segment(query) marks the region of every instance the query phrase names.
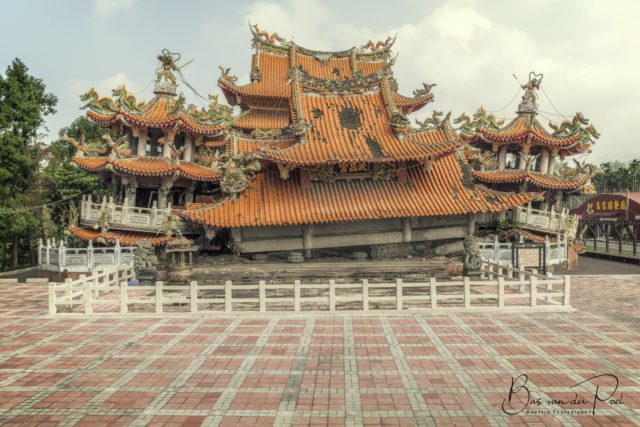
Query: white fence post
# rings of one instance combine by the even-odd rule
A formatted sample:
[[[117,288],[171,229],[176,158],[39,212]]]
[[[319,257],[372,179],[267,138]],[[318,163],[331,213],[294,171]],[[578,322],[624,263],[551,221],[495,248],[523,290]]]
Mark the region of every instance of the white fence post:
[[[533,275],[530,278],[530,295],[531,299],[530,306],[534,308],[537,304],[537,277]]]
[[[300,293],[301,281],[299,280],[295,280],[294,283],[294,311],[299,313],[300,309]]]
[[[80,278],[83,284],[84,288],[84,302],[85,314],[91,314],[93,313],[92,304],[92,298],[91,281],[86,280],[84,275],[81,275]]]
[[[335,311],[335,280],[330,280],[329,283],[329,310],[331,311]]]
[[[68,305],[68,308],[72,308],[72,279],[67,277],[64,281],[65,287],[65,293]]]
[[[498,282],[497,280],[498,286],[498,307],[504,307],[505,293],[505,287],[504,278],[502,277],[498,277]]]
[[[57,314],[56,313],[57,309],[56,304],[56,283],[52,282],[48,284],[49,304],[49,315]]]
[[[362,297],[363,311],[369,311],[369,284],[367,279],[363,279],[362,282]]]
[[[231,312],[232,310],[232,281],[225,281],[225,312]]]
[[[430,279],[430,294],[431,308],[436,308],[437,306],[437,293],[436,288],[437,288],[436,284],[436,280],[433,276]]]
[[[403,284],[402,279],[396,279],[396,309],[400,311],[401,310],[403,310]]]
[[[124,314],[128,313],[128,285],[127,281],[123,281],[121,282],[120,283],[120,314]]]
[[[158,313],[162,313],[163,311],[163,299],[162,290],[163,284],[161,281],[157,281],[155,285],[155,312]]]
[[[565,306],[570,306],[570,290],[571,284],[569,275],[565,275],[564,277],[563,304]]]
[[[463,279],[464,289],[464,306],[465,308],[469,308],[471,303],[470,292],[470,278],[465,276]]]
[[[266,283],[264,280],[260,280],[262,281],[259,281],[259,311],[262,312],[266,312]]]
[[[198,294],[197,285],[197,281],[190,281],[190,312],[192,313],[196,313],[197,311],[197,302]]]

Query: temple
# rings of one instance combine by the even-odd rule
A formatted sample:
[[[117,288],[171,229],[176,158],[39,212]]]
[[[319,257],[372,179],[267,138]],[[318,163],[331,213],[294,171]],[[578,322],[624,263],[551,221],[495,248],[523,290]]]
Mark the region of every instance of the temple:
[[[570,168],[560,162],[574,155],[588,152],[599,135],[597,131],[580,112],[571,120],[566,120],[560,124],[550,122],[548,131],[538,120],[537,92],[540,88],[542,75],[531,72],[527,83],[521,86],[524,92],[514,119],[505,124],[505,119],[498,119],[481,108],[471,117],[464,114],[454,121],[459,124],[461,138],[466,141],[465,155],[474,169],[472,173],[475,180],[484,184],[497,191],[514,191],[521,194],[531,191],[539,192],[545,196],[530,202],[527,206],[514,211],[513,223],[524,227],[515,233],[526,240],[539,241],[561,234],[575,235],[575,222],[564,207],[567,196],[574,194],[589,194],[595,191],[590,179],[597,173],[594,166],[574,160],[575,168]],[[509,234],[508,227],[502,227],[503,234]],[[535,217],[533,221],[526,220]]]
[[[400,95],[393,73],[392,38],[339,52],[312,51],[252,26],[253,49],[249,83],[243,85],[223,66],[218,83],[230,105],[237,109],[238,115],[212,97],[207,110],[184,105],[184,98],[177,94],[177,77],[182,78],[178,56],[163,50],[151,102],[139,102],[122,87],[113,91],[113,98],[101,98],[93,90],[84,96],[89,120],[112,131],[100,142],[71,141],[79,151],[73,162],[81,168],[103,174],[113,190],[111,196],[98,201],[89,196],[83,199],[78,223],[69,230],[81,239],[104,242],[146,240],[161,247],[178,233],[191,239],[202,249],[244,255],[285,252],[292,263],[328,254],[350,256],[357,253],[374,259],[411,256],[461,255],[473,245],[477,217],[489,213],[500,214],[538,200],[549,185],[515,185],[533,180],[513,179],[505,186],[492,183],[490,174],[510,173],[504,160],[496,170],[473,170],[473,152],[490,147],[503,158],[527,145],[549,153],[534,173],[529,164],[519,172],[549,177],[551,157],[582,149],[573,137],[549,137],[550,143],[529,138],[508,140],[520,122],[501,130],[495,129],[493,140],[482,126],[461,135],[451,126],[449,114],[437,112],[414,127],[407,117],[433,100],[432,85],[425,84],[410,96]],[[523,112],[515,119],[528,123],[536,115]]]
[[[213,200],[219,190],[217,182],[222,176],[219,172],[194,161],[197,151],[203,147],[224,144],[231,121],[231,108],[219,105],[213,98],[207,110],[184,106],[184,97],[177,95],[176,56],[165,50],[158,58],[162,64],[157,71],[153,100],[139,102],[122,86],[114,90],[112,98],[100,97],[93,88],[80,98],[86,102],[87,119],[112,131],[103,135],[102,141],[69,140],[76,148],[76,155],[72,160],[79,168],[102,174],[113,190],[110,196],[95,200],[89,195],[82,199],[78,227],[71,226],[70,231],[80,239],[113,242],[117,240],[131,244],[147,239],[155,245],[164,245],[169,239],[165,236],[169,231],[178,230],[185,234],[195,236],[199,233],[197,228],[177,216],[176,212],[195,200]]]

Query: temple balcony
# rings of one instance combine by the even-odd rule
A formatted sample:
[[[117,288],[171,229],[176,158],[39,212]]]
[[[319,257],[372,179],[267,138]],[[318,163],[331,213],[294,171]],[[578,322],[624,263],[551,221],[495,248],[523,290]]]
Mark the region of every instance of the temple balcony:
[[[512,222],[523,228],[549,233],[560,234],[570,237],[575,237],[577,222],[576,216],[569,214],[568,210],[563,208],[561,211],[555,211],[552,207],[550,211],[533,209],[530,202],[527,206],[522,206],[514,209],[511,213]]]
[[[117,241],[114,247],[93,247],[93,243],[89,242],[88,246],[83,248],[73,248],[67,247],[63,241],[58,242],[48,239],[46,242],[40,241],[38,251],[38,262],[40,270],[63,272],[88,272],[101,270],[115,266],[124,265],[133,265],[135,247],[122,247]]]
[[[497,238],[494,242],[482,242],[478,243],[479,251],[481,258],[486,261],[490,261],[499,262],[505,264],[513,263],[513,243],[498,242]],[[568,259],[568,244],[565,238],[561,238],[558,242],[551,243],[547,237],[544,242],[545,250],[544,252],[546,265],[555,265],[565,263]]]
[[[105,220],[109,228],[120,230],[150,232],[157,232],[163,230],[167,227],[167,221],[170,215],[173,215],[173,227],[183,233],[192,233],[196,231],[195,225],[176,216],[170,202],[167,208],[158,208],[155,200],[151,208],[130,206],[125,197],[125,203],[121,204],[114,203],[113,198],[103,197],[101,201],[97,202],[92,200],[91,196],[84,196],[81,202],[81,208],[79,218],[79,225],[91,227],[98,226]]]

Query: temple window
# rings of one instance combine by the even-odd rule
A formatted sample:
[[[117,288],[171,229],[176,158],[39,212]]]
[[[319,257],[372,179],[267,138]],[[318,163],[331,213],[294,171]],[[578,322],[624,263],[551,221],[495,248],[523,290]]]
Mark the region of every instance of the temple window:
[[[505,167],[507,169],[515,169],[517,165],[517,161],[515,153],[509,152],[506,154]]]

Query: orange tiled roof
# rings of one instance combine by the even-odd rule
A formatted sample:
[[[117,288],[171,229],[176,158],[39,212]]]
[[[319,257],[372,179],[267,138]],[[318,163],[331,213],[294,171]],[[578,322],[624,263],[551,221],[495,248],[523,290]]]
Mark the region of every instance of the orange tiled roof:
[[[143,240],[147,240],[154,246],[163,245],[173,239],[173,237],[164,235],[135,232],[112,231],[102,232],[98,230],[73,227],[69,227],[68,230],[73,234],[79,238],[88,241],[94,241],[101,238],[108,242],[113,243],[117,240],[119,240],[121,245],[127,246],[134,245],[138,242]]]
[[[429,96],[417,97],[413,98],[402,95],[396,92],[391,92],[392,103],[402,110],[404,114],[408,114],[419,110],[425,105],[433,100],[434,97],[431,93]]]
[[[586,177],[577,178],[573,180],[565,180],[557,176],[542,174],[535,172],[519,170],[503,170],[501,171],[473,171],[474,178],[485,183],[520,183],[524,182],[533,184],[540,188],[547,189],[575,189],[580,187],[586,183],[587,179]]]
[[[433,130],[407,135],[402,141],[395,135],[390,125],[387,110],[380,92],[370,92],[365,94],[338,96],[334,95],[322,96],[311,93],[300,94],[303,118],[313,125],[306,133],[306,142],[283,150],[264,150],[260,153],[266,158],[274,161],[298,165],[306,165],[326,163],[377,162],[391,162],[409,160],[433,159],[453,151],[457,146],[457,142],[446,126]],[[358,124],[349,126],[339,117],[347,111],[358,111]]]
[[[221,78],[218,81],[219,86],[223,89],[228,102],[233,105],[236,105],[235,95],[240,95],[256,97],[268,97],[287,98],[289,94],[289,90],[287,82],[289,78],[289,57],[273,53],[259,51],[258,61],[261,74],[260,80],[242,86],[238,86]]]
[[[164,96],[159,96],[146,103],[139,111],[129,111],[120,107],[115,111],[107,114],[91,110],[86,111],[87,116],[90,120],[99,125],[105,127],[111,126],[119,121],[123,121],[129,125],[156,128],[170,128],[178,126],[195,135],[208,135],[212,136],[217,135],[227,128],[226,123],[214,124],[206,124],[200,123],[193,117],[175,106],[176,99]]]
[[[188,206],[185,214],[190,220],[218,227],[241,227],[338,222],[388,218],[455,215],[473,213],[502,211],[527,203],[537,197],[537,193],[520,194],[496,192],[479,185],[463,183],[461,165],[452,153],[434,162],[433,168],[427,173],[422,167],[408,168],[408,179],[403,183],[393,180],[339,180],[332,182],[312,181],[307,188],[302,187],[299,180],[294,176],[287,180],[282,180],[277,173],[267,170],[259,174],[252,183],[251,188],[243,193],[235,200],[227,200],[209,208],[198,206]]]
[[[353,72],[350,57],[333,58],[325,60],[321,60],[315,57],[303,53],[297,52],[296,55],[297,66],[302,67],[303,71],[314,77],[324,79],[336,80],[348,78],[353,78]]]
[[[100,171],[108,168],[112,168],[119,171],[136,175],[157,176],[167,175],[177,173],[187,178],[198,181],[212,181],[220,179],[221,173],[204,166],[190,162],[182,161],[177,164],[173,164],[170,158],[158,157],[142,157],[120,158],[122,159],[107,157],[73,157],[72,161],[81,168],[90,171]]]
[[[253,129],[259,128],[278,129],[286,128],[290,123],[289,110],[272,110],[257,108],[251,108],[250,110],[236,118],[234,124],[236,128]]]
[[[357,65],[358,69],[362,72],[363,75],[369,75],[381,70],[384,68],[384,61],[378,61],[364,62],[358,61]]]
[[[236,140],[236,147],[238,154],[247,154],[255,152],[261,148],[270,149],[285,149],[291,147],[296,143],[294,139],[280,139],[272,140],[258,139],[242,138],[238,137]]]
[[[581,139],[579,135],[560,137],[554,136],[547,131],[532,114],[520,114],[514,120],[499,130],[489,129],[482,127],[477,130],[474,140],[485,141],[491,143],[503,144],[527,142],[528,139],[532,145],[542,145],[552,147],[557,147],[566,149],[573,148],[576,152],[581,150],[582,147],[578,147]]]

